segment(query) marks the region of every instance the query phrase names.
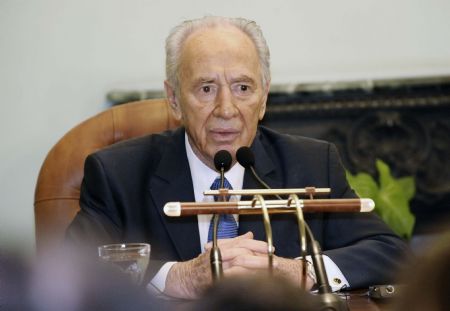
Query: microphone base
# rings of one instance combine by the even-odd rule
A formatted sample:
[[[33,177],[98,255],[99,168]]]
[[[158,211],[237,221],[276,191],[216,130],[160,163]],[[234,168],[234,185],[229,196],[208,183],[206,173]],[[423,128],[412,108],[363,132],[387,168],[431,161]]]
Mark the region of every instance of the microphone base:
[[[338,295],[331,293],[326,293],[322,294],[319,294],[318,297],[320,298],[321,302],[321,306],[320,310],[323,311],[349,311],[349,309],[346,302],[339,297]]]
[[[211,269],[213,281],[214,282],[218,281],[223,278],[223,274],[222,261],[220,250],[218,247],[213,247],[211,251],[210,256]]]

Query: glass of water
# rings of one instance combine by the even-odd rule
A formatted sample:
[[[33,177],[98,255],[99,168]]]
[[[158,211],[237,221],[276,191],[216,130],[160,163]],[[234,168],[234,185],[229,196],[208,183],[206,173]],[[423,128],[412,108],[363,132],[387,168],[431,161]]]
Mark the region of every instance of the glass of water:
[[[100,259],[111,264],[130,277],[131,280],[137,285],[141,285],[145,275],[149,261],[151,248],[150,244],[142,243],[125,243],[121,244],[113,244],[103,245],[98,247],[98,252]]]

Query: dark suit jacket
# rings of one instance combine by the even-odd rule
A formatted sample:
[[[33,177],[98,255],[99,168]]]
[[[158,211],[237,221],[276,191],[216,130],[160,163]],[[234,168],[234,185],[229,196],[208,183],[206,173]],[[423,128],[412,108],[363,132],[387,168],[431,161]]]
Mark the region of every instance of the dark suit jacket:
[[[163,262],[189,260],[199,255],[201,250],[196,216],[179,218],[171,218],[164,215],[162,206],[169,201],[195,201],[190,171],[185,149],[183,127],[176,130],[122,142],[89,156],[85,163],[85,175],[82,185],[80,202],[81,210],[69,228],[67,234],[68,241],[80,245],[96,245],[115,242],[147,242],[151,244],[152,273],[156,272]],[[365,287],[374,283],[382,284],[391,280],[392,273],[396,269],[406,245],[374,214],[352,213],[318,214],[306,214],[306,219],[323,250],[340,268],[353,288]],[[263,180],[273,188],[328,187],[332,189],[331,198],[356,197],[348,185],[336,149],[332,144],[302,137],[279,134],[261,126],[251,147],[256,157],[255,169]],[[278,256],[293,258],[300,254],[297,224],[294,215],[271,215],[274,245]],[[239,233],[253,232],[256,239],[266,240],[261,215],[240,215],[239,220]],[[260,188],[247,171],[244,177],[244,188]]]

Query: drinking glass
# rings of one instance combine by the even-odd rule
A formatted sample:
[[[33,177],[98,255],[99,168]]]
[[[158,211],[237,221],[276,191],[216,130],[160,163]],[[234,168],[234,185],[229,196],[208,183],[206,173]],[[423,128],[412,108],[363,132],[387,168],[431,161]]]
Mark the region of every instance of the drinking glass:
[[[150,244],[142,243],[124,243],[120,244],[111,244],[99,246],[98,251],[99,257],[104,261],[109,263],[118,268],[124,273],[129,276],[132,281],[137,285],[141,285],[144,278],[149,261],[151,248]]]

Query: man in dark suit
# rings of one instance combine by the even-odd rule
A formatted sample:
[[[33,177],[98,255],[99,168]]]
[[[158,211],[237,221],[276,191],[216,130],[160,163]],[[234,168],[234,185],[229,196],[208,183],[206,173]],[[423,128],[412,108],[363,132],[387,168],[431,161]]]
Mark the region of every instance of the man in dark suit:
[[[68,240],[77,244],[91,242],[95,245],[114,242],[148,242],[152,245],[151,284],[168,295],[187,298],[197,297],[211,282],[208,236],[211,215],[168,219],[161,210],[167,201],[200,201],[207,200],[203,195],[217,176],[213,161],[214,155],[220,150],[228,150],[233,156],[233,166],[225,175],[234,189],[259,188],[251,176],[236,161],[234,156],[240,146],[250,146],[256,157],[255,169],[272,188],[331,187],[331,198],[356,197],[348,185],[335,147],[327,143],[305,138],[279,134],[263,127],[258,127],[258,123],[264,116],[270,81],[269,50],[258,26],[253,22],[242,19],[207,17],[202,19],[185,22],[173,30],[166,42],[166,91],[172,112],[176,118],[182,121],[183,127],[173,131],[123,142],[91,155],[86,161],[80,202],[81,210],[68,230]],[[348,286],[355,288],[388,281],[406,247],[374,214],[308,214],[307,220],[316,238],[324,249],[326,269],[336,288]],[[225,276],[246,274],[267,269],[267,246],[261,216],[241,216],[227,220],[238,228],[235,236],[220,241]],[[276,273],[300,285],[302,261],[294,259],[300,254],[296,220],[292,215],[273,215],[272,221],[275,250],[274,267]],[[314,284],[313,275],[309,274],[306,281],[308,288]]]

